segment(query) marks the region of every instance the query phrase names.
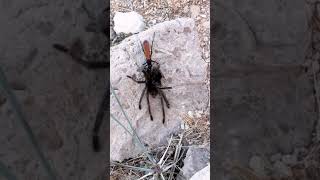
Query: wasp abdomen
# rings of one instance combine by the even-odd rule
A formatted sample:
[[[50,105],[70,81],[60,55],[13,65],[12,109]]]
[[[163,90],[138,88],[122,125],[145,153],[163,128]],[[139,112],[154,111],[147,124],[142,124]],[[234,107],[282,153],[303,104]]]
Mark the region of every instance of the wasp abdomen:
[[[149,42],[145,40],[143,43],[143,48],[145,56],[147,61],[151,61],[151,51]]]

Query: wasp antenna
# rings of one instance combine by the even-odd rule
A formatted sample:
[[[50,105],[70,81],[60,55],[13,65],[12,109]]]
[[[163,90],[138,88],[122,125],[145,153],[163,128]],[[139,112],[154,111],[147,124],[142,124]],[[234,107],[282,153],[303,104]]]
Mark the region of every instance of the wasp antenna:
[[[152,43],[155,37],[155,31],[153,34],[153,38]]]
[[[153,34],[153,37],[151,45],[151,49],[150,60],[153,52],[153,44],[155,36],[155,31]]]
[[[140,41],[141,48],[143,52],[144,54],[145,52],[145,51],[142,43]]]

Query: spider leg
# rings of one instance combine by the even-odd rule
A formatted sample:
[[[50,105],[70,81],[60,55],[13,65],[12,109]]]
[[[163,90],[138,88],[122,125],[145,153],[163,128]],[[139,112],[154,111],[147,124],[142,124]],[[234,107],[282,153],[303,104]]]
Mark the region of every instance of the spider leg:
[[[100,151],[100,147],[99,136],[98,134],[105,114],[108,108],[110,100],[110,90],[108,87],[103,97],[103,99],[99,107],[97,114],[96,113],[96,118],[93,131],[93,148],[95,152],[96,152]]]
[[[141,103],[144,95],[147,88],[148,87],[144,87],[144,88],[141,94],[139,101],[139,109],[141,109]]]
[[[162,109],[163,119],[163,125],[165,122],[165,113],[163,101],[163,97],[161,96],[160,95]]]
[[[157,61],[151,60],[151,62],[153,62],[159,65],[160,65]]]
[[[73,60],[79,64],[83,65],[84,66],[88,69],[99,69],[108,68],[109,66],[110,65],[106,62],[102,61],[87,61],[71,53],[69,49],[66,47],[60,44],[53,44],[53,47],[58,50],[67,54],[71,56]]]
[[[126,75],[128,76],[127,77],[131,79],[135,82],[140,84],[141,83],[145,83],[147,81],[141,81],[137,80],[131,76]]]
[[[172,89],[172,87],[159,87],[159,89]]]
[[[153,119],[150,106],[149,97],[149,93],[147,90],[147,95],[146,93],[147,99],[148,109],[151,121],[153,121]]]
[[[166,104],[167,108],[170,108],[170,105],[168,100],[167,99],[167,98],[162,90],[158,88],[159,93],[163,98]]]

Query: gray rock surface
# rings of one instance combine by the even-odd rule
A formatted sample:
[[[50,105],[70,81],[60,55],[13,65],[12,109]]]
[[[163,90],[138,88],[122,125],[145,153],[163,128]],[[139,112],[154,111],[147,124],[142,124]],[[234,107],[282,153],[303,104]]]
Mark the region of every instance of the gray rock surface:
[[[178,19],[158,24],[148,30],[132,36],[126,39],[120,44],[111,48],[111,84],[116,89],[116,93],[124,109],[128,115],[132,124],[143,141],[151,147],[155,147],[166,142],[165,139],[168,135],[179,130],[182,118],[189,111],[204,110],[208,109],[209,103],[208,79],[207,75],[208,65],[201,58],[196,30],[193,20],[188,18]],[[153,46],[153,53],[152,58],[160,64],[160,68],[165,77],[162,82],[164,86],[170,86],[174,88],[170,90],[164,90],[170,103],[170,109],[165,108],[166,116],[166,122],[162,125],[162,115],[160,97],[152,98],[150,95],[150,103],[154,121],[150,120],[148,112],[146,97],[142,100],[142,109],[138,110],[138,103],[140,95],[145,85],[136,83],[125,76],[130,75],[136,75],[138,79],[143,79],[142,73],[138,72],[138,68],[144,61],[143,52],[141,48],[140,41],[147,40],[151,41],[155,31],[155,36]],[[140,152],[139,146],[134,145],[132,137],[120,126],[112,120],[110,124],[111,128],[111,160],[121,161],[125,158],[131,157]],[[112,114],[121,122],[128,126],[113,96],[112,96],[110,105]]]
[[[196,173],[207,166],[210,160],[210,150],[206,147],[202,148],[196,147],[190,147],[187,152],[186,156],[184,160],[184,165],[182,169],[183,173],[183,176],[188,179],[192,177]]]

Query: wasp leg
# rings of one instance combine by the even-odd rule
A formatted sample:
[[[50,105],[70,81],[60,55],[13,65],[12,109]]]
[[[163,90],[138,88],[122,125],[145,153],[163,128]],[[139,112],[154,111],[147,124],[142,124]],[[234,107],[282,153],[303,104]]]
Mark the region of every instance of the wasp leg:
[[[142,92],[139,100],[139,109],[141,109],[141,103],[144,95],[147,88],[148,87],[145,87]]]
[[[53,44],[53,47],[58,50],[67,54],[70,55],[75,62],[84,66],[88,69],[102,69],[107,68],[109,67],[109,63],[102,61],[87,61],[78,56],[77,56],[70,52],[70,50],[66,47],[60,44]]]
[[[141,81],[137,80],[131,76],[127,76],[129,75],[126,76],[134,81],[134,82],[139,83],[145,83],[147,81]]]
[[[95,152],[101,151],[100,150],[99,134],[99,130],[102,124],[103,120],[104,117],[109,105],[110,99],[110,90],[108,87],[103,97],[103,99],[99,107],[98,111],[96,115],[96,118],[93,131],[93,148]]]
[[[150,106],[149,97],[149,93],[147,90],[147,95],[146,93],[147,99],[148,109],[151,121],[153,121],[153,119]]]

